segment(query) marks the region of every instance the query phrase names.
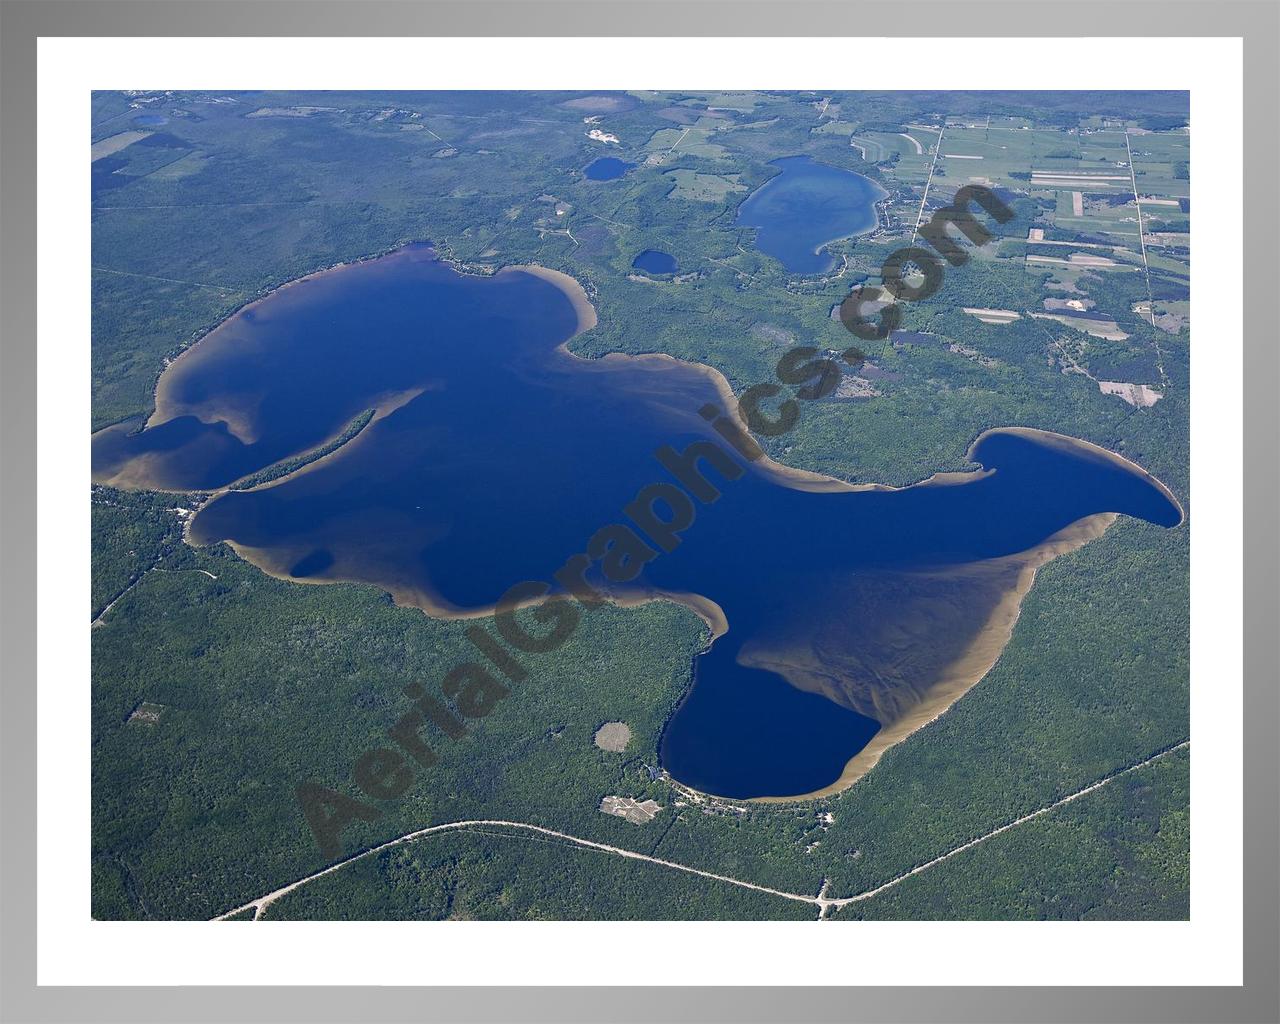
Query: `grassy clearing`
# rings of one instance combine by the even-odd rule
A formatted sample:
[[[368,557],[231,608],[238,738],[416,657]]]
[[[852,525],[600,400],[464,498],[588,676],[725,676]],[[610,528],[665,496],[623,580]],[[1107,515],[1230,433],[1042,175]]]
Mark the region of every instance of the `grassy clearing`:
[[[739,181],[739,175],[721,175],[707,174],[686,169],[678,169],[667,173],[667,177],[674,182],[674,187],[669,194],[670,198],[713,203],[721,202],[732,193],[746,191],[746,186]]]
[[[119,133],[94,143],[91,148],[91,161],[95,161],[112,155],[124,149],[139,140],[146,137],[148,132],[132,130]]]

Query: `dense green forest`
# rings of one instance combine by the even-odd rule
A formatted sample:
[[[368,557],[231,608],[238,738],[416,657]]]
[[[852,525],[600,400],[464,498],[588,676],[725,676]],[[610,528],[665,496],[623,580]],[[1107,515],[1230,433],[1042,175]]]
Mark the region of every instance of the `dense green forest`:
[[[1042,920],[1187,919],[1190,915],[1188,846],[1190,825],[1186,797],[1189,785],[1189,758],[1184,750],[1142,768],[1105,789],[1002,834],[867,901],[842,908],[835,919],[985,920],[998,918]]]
[[[1074,251],[1028,242],[1034,228],[1050,241],[1100,239],[1111,259],[1131,265],[1138,244],[1132,225],[1097,204],[1076,218],[1058,190],[1033,186],[1029,172],[1068,153],[1113,152],[1104,117],[1159,133],[1133,135],[1134,159],[1151,181],[1175,181],[1186,96],[1142,93],[633,94],[606,111],[569,105],[577,94],[95,94],[94,143],[117,138],[145,111],[168,119],[146,137],[94,162],[93,427],[150,414],[155,381],[169,360],[242,305],[294,277],[421,239],[476,273],[527,261],[563,270],[585,284],[600,324],[571,343],[579,354],[662,352],[718,367],[737,391],[772,378],[779,354],[799,343],[843,351],[852,338],[831,312],[857,282],[877,283],[886,256],[910,242],[919,213],[946,203],[962,181],[963,161],[930,159],[930,140],[943,127],[987,155],[982,171],[1017,214],[926,300],[901,303],[906,338],[861,342],[871,396],[811,401],[789,435],[761,440],[780,461],[853,481],[904,484],[967,465],[964,453],[981,430],[1006,424],[1042,427],[1093,441],[1150,469],[1188,507],[1189,328],[1161,329],[1135,306],[1186,299],[1186,257],[1163,251],[1149,273],[1026,263],[1026,256]],[[707,628],[694,614],[669,603],[597,611],[560,651],[539,655],[530,679],[373,820],[344,833],[348,853],[434,823],[487,817],[523,821],[788,891],[848,896],[865,890],[1189,736],[1188,523],[1172,531],[1122,519],[1103,538],[1042,568],[1005,653],[989,675],[945,715],[893,749],[861,783],[829,800],[781,805],[698,805],[651,772],[663,723],[685,691]],[[467,659],[466,623],[433,620],[366,586],[292,584],[267,577],[223,546],[195,550],[182,539],[183,518],[204,496],[129,492],[93,487],[92,599],[93,637],[93,911],[96,918],[210,918],[324,866],[293,793],[304,779],[350,793],[352,765],[408,706],[402,689]],[[840,913],[837,917],[1187,917],[1188,758],[1173,755]],[[539,839],[468,832],[436,836],[365,859],[272,905],[270,918],[810,918],[812,907],[650,865]],[[775,172],[768,161],[798,152],[876,178],[889,194],[878,232],[829,244],[838,270],[811,278],[790,275],[733,222],[737,204]],[[1007,324],[981,324],[965,307],[1039,311],[1050,297],[1086,298],[1129,336],[1114,342],[1026,314]],[[645,826],[597,810],[606,794],[656,799],[662,810]],[[631,259],[646,247],[676,255],[680,272],[657,283],[632,272]],[[247,487],[292,472],[363,430],[367,412],[331,443],[240,482]],[[1100,392],[1099,380],[1151,385],[1162,397],[1148,409]],[[623,755],[597,749],[591,737],[604,721],[626,721],[633,739]],[[618,181],[588,181],[580,169],[605,153],[637,164]],[[157,720],[130,716],[144,702],[161,707]],[[930,163],[946,165],[921,203]]]

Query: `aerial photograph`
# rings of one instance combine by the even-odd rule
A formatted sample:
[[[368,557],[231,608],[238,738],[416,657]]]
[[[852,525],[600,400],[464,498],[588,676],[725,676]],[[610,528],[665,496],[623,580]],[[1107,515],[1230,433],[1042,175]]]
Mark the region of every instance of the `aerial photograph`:
[[[1190,113],[1188,92],[586,90],[577,92],[95,92],[92,96],[92,480],[92,916],[97,920],[632,920],[1189,920],[1190,909]]]

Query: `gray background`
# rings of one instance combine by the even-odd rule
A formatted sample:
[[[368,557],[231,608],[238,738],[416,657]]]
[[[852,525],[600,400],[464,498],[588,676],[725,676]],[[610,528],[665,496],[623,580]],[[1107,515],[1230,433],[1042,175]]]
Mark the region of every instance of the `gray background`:
[[[1280,1021],[1278,871],[1280,855],[1277,673],[1280,561],[1277,557],[1278,399],[1277,328],[1277,154],[1280,10],[1274,0],[1118,0],[846,3],[682,2],[426,2],[311,0],[176,2],[49,2],[0,0],[0,330],[0,443],[2,502],[0,568],[4,679],[0,694],[0,1010],[3,1020],[206,1021],[484,1020],[593,1021],[775,1020],[970,1021]],[[51,36],[732,35],[755,36],[1232,36],[1245,38],[1245,546],[1245,735],[1244,988],[735,988],[593,989],[343,988],[35,988],[35,544],[35,81],[37,36]]]

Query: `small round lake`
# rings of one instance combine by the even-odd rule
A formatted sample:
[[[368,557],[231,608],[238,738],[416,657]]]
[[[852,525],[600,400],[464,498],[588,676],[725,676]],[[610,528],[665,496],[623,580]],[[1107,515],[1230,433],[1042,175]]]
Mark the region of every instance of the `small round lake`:
[[[636,165],[614,157],[603,157],[595,160],[584,168],[584,173],[589,180],[596,181],[605,181],[614,180],[621,177]]]
[[[873,230],[877,224],[876,202],[888,195],[877,183],[862,175],[814,160],[807,156],[792,156],[770,162],[781,171],[751,194],[739,207],[736,222],[739,226],[759,228],[755,244],[760,251],[779,260],[788,271],[806,274],[824,273],[834,267],[835,259],[821,250],[830,242]]]
[[[658,250],[646,249],[636,256],[631,266],[650,274],[660,275],[673,274],[678,270],[677,260],[671,255]]]

